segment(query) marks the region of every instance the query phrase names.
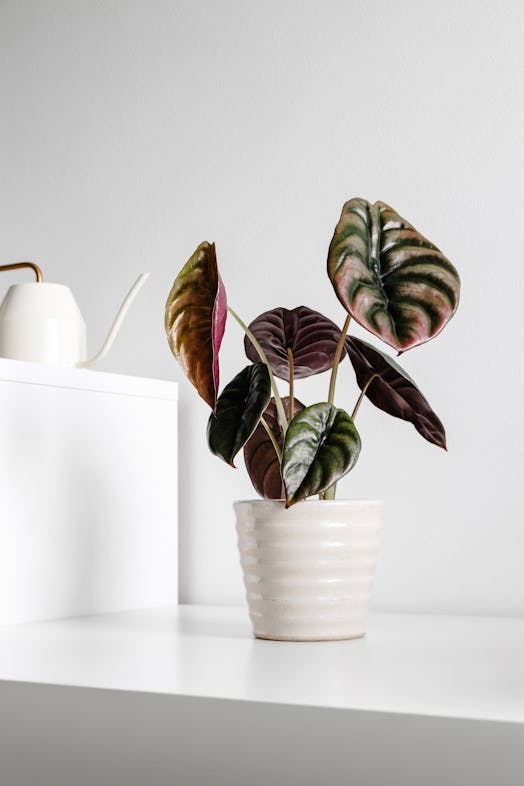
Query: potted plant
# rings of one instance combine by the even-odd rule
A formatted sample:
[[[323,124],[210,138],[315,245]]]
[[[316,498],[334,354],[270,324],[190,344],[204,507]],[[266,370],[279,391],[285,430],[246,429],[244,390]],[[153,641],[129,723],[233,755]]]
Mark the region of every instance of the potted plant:
[[[445,449],[445,428],[411,378],[390,356],[347,332],[352,319],[401,354],[437,336],[458,308],[460,281],[456,270],[441,252],[387,204],[356,198],[345,203],[328,251],[327,272],[336,294],[347,313],[343,328],[309,307],[271,308],[246,325],[227,303],[225,289],[218,270],[214,243],[201,243],[177,276],[166,303],[165,327],[172,352],[211,411],[206,433],[210,450],[232,467],[241,448],[251,481],[262,500],[235,503],[240,552],[252,623],[256,637],[286,640],[315,640],[350,638],[364,635],[377,551],[381,502],[335,500],[337,482],[356,465],[362,442],[354,421],[364,396],[386,413],[410,422],[426,440]],[[249,362],[219,394],[219,352],[228,313],[244,330],[244,348]],[[334,405],[338,366],[347,356],[352,364],[361,393],[351,412]],[[305,406],[295,395],[296,380],[330,370],[327,400]],[[283,396],[274,378],[287,382],[287,395]]]

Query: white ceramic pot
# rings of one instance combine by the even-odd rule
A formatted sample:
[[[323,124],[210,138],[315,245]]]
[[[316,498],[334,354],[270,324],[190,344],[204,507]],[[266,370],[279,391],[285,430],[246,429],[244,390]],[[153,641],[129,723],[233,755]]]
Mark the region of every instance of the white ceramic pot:
[[[295,641],[334,640],[360,637],[365,634],[370,596],[379,546],[379,535],[382,503],[371,501],[303,501],[286,510],[283,501],[258,500],[234,502],[241,562],[254,635],[258,638]]]

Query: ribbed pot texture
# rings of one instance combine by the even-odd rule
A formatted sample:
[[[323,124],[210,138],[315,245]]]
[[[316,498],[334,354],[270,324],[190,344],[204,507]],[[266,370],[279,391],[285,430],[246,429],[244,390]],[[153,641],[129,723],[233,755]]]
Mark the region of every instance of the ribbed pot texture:
[[[234,502],[240,555],[250,615],[255,636],[259,638],[294,641],[334,640],[360,637],[365,634],[370,596],[379,546],[379,535],[382,503],[371,501],[307,501],[298,503],[286,510],[282,501],[259,500]]]

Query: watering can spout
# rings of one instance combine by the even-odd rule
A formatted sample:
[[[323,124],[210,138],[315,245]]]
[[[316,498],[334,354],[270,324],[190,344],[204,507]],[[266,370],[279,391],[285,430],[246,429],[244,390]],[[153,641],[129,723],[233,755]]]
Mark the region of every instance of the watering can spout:
[[[114,321],[100,350],[94,356],[87,360],[76,363],[80,367],[88,367],[100,361],[106,356],[114,342],[130,307],[139,291],[150,275],[149,273],[142,273],[135,282],[129,291],[121,305]]]

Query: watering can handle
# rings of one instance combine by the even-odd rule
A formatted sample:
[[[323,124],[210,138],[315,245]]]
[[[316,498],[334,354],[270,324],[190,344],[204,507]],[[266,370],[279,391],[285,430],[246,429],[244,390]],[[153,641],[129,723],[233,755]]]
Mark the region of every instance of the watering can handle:
[[[122,303],[114,321],[106,338],[104,343],[98,353],[88,360],[79,362],[76,366],[80,367],[85,367],[90,366],[101,360],[106,356],[110,349],[133,301],[150,274],[148,273],[142,273],[135,282]]]
[[[36,282],[41,283],[43,279],[41,269],[34,263],[28,261],[26,262],[22,262],[9,264],[0,266],[0,271],[5,271],[21,269],[25,268],[29,268],[33,270],[36,276]]]

